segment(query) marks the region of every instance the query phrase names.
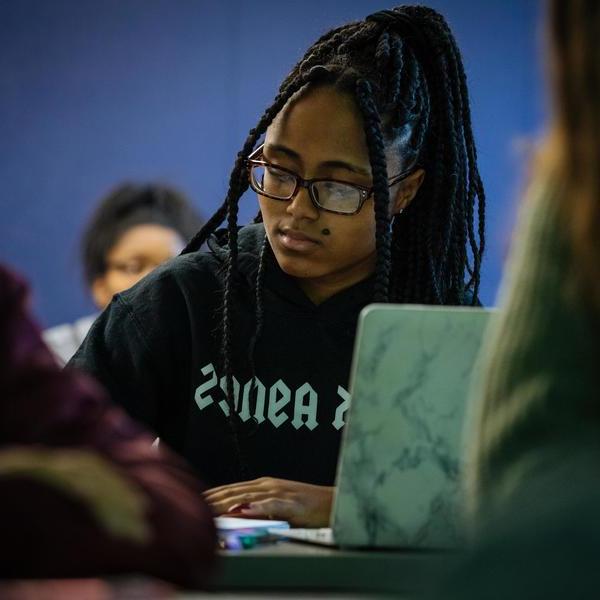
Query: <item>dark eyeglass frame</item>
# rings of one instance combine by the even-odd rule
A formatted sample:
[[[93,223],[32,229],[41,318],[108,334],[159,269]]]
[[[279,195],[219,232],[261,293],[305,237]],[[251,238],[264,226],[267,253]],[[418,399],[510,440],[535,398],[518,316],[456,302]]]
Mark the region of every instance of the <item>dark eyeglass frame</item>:
[[[295,197],[301,187],[307,189],[311,200],[314,206],[318,209],[333,213],[348,216],[356,215],[362,208],[365,202],[373,193],[373,187],[366,187],[345,181],[335,179],[327,178],[304,179],[295,172],[280,166],[256,157],[261,156],[264,148],[264,143],[251,153],[246,162],[247,164],[249,182],[251,189],[260,195],[276,200],[284,202],[289,202]],[[360,193],[360,201],[358,207],[352,212],[339,211],[324,207],[319,203],[313,190],[313,185],[322,182],[328,182],[342,184],[357,189]],[[289,196],[284,198],[269,194],[255,186],[252,175],[252,168],[255,166],[272,167],[290,175],[295,178],[295,186],[292,192]],[[400,173],[388,179],[388,188],[400,182],[410,175],[415,169],[415,165],[412,165]]]

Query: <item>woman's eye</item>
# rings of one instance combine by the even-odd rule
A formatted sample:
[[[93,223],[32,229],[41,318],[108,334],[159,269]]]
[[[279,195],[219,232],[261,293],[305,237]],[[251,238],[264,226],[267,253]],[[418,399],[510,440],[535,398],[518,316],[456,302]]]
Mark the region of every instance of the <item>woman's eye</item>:
[[[143,269],[141,264],[133,264],[132,265],[128,265],[126,272],[129,274],[136,275],[142,272]]]
[[[281,182],[287,182],[292,180],[294,178],[290,174],[273,167],[267,167],[266,171],[270,179],[274,179]]]
[[[142,272],[144,268],[141,262],[135,261],[137,262],[118,263],[114,265],[114,268],[124,274],[129,275],[136,275]]]
[[[355,191],[352,187],[343,185],[336,182],[324,182],[323,192],[331,198],[334,199],[344,198],[349,195],[353,195]]]

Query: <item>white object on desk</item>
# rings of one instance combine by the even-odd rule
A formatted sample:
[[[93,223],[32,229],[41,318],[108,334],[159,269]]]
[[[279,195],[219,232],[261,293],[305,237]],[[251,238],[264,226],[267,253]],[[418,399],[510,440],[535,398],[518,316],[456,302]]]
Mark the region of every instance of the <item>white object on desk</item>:
[[[272,529],[289,529],[289,523],[285,521],[251,519],[232,517],[215,517],[215,524],[218,531],[233,531],[243,529],[261,529],[265,530]]]
[[[327,527],[328,528],[294,528],[287,530],[282,530],[278,529],[271,532],[275,535],[292,541],[308,542],[309,543],[333,547],[337,545],[331,528]]]

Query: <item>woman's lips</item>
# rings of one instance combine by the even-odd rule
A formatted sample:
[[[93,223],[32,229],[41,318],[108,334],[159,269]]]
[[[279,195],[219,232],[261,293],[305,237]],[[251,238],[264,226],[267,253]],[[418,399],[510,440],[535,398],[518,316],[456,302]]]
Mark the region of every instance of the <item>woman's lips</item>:
[[[305,251],[314,249],[316,246],[320,245],[320,242],[305,234],[300,231],[292,229],[285,229],[281,230],[278,230],[278,236],[281,243],[286,249],[297,251]]]

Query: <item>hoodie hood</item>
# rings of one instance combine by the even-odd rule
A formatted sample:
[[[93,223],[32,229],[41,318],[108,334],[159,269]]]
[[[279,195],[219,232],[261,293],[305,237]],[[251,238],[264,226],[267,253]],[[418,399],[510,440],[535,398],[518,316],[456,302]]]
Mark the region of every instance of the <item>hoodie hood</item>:
[[[241,428],[244,457],[254,477],[269,476],[323,485],[334,484],[339,443],[350,398],[347,390],[358,314],[372,296],[372,281],[366,280],[344,290],[319,305],[312,303],[295,279],[281,270],[268,247],[262,291],[263,323],[257,338],[256,276],[266,231],[261,223],[239,229],[239,261],[232,314],[229,358],[241,421],[250,425]],[[210,239],[207,251],[190,252],[161,265],[136,285],[115,297],[110,306],[100,315],[72,363],[98,375],[109,390],[136,418],[146,421],[164,442],[189,459],[212,487],[238,481],[239,452],[231,441],[231,428],[224,393],[226,386],[222,338],[223,292],[228,254],[225,231],[219,231]]]
[[[238,267],[239,271],[254,289],[255,283],[261,249],[266,236],[263,223],[257,223],[238,228]],[[228,240],[227,242],[228,234],[227,229],[220,229],[208,238],[207,244],[209,249],[216,259],[224,266],[229,255]]]

